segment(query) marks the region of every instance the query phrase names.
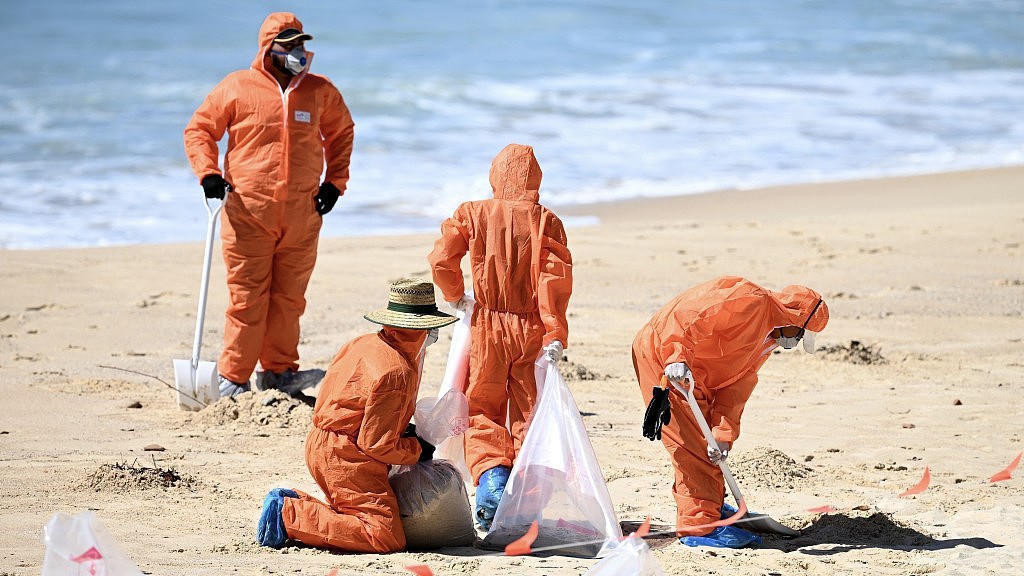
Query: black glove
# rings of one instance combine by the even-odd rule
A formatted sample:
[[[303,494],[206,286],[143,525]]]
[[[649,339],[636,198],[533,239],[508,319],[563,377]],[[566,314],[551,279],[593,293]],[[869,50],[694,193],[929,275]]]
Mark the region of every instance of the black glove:
[[[661,429],[663,424],[668,424],[671,418],[669,396],[668,390],[659,386],[654,386],[652,393],[652,399],[646,410],[643,423],[643,436],[651,440],[661,439]]]
[[[416,435],[416,428],[414,423],[409,423],[406,428],[401,435],[401,437],[411,437]]]
[[[427,442],[422,438],[416,435],[416,438],[420,445],[421,449],[421,454],[417,462],[423,462],[430,461],[433,457],[435,451],[435,447]]]
[[[341,194],[339,189],[329,182],[324,182],[320,187],[318,193],[314,196],[315,209],[321,215],[326,214],[332,210]]]
[[[231,191],[231,186],[226,182],[222,176],[215,174],[205,176],[202,180],[201,184],[204,190],[205,197],[211,199],[224,199],[227,193]]]

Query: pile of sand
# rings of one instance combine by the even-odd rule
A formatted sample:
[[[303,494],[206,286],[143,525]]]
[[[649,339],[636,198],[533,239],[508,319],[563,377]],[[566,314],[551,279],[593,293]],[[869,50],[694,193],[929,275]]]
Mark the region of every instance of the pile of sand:
[[[823,515],[809,527],[803,529],[801,536],[792,543],[801,546],[828,544],[862,547],[866,546],[888,548],[923,548],[935,543],[934,538],[896,520],[891,515],[876,511],[869,510],[860,512],[852,511]]]
[[[149,467],[138,465],[137,461],[131,464],[126,463],[104,464],[74,485],[75,488],[96,492],[119,493],[157,489],[175,489],[191,491],[195,491],[199,484],[198,480],[189,475],[180,473],[172,468]]]
[[[285,428],[306,431],[311,427],[312,409],[309,405],[278,390],[263,391],[244,393],[234,397],[222,398],[215,403],[189,416],[189,422],[194,425],[205,427],[243,426],[265,428]]]
[[[730,454],[727,461],[734,476],[740,485],[767,489],[793,491],[799,486],[803,487],[801,480],[807,478],[813,474],[813,469],[798,463],[782,452],[768,447],[758,446],[750,450]]]
[[[580,364],[577,364],[565,358],[559,365],[559,371],[565,381],[590,381],[608,379],[607,375],[600,374]]]
[[[875,345],[865,345],[856,340],[851,340],[848,345],[838,345],[822,347],[816,351],[816,354],[828,360],[839,361],[862,365],[883,364],[888,361],[881,355],[880,349]]]

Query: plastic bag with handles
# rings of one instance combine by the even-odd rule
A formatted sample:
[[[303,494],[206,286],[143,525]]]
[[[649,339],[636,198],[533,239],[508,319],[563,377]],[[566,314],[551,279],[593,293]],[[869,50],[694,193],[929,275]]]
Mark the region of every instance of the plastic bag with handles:
[[[73,516],[57,512],[44,527],[44,540],[46,549],[41,576],[142,576],[143,572],[124,554],[114,539],[95,516],[93,512],[88,510]]]

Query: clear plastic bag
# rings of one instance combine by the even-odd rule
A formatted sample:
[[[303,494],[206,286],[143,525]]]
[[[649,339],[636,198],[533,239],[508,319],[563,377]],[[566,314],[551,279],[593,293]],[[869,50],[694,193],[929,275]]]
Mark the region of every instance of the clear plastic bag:
[[[463,433],[468,425],[468,402],[465,393],[468,383],[469,359],[471,339],[470,326],[475,300],[471,291],[466,291],[465,298],[469,305],[466,310],[455,312],[459,319],[453,326],[452,340],[446,368],[438,394],[439,401],[422,411],[418,402],[416,415],[417,431],[420,427],[420,422],[429,421],[428,427],[433,431],[434,422],[443,422],[450,434],[436,443],[435,458],[449,461],[460,473],[464,481],[471,482],[471,475],[465,462],[464,443]],[[462,411],[456,414],[452,409],[456,406]],[[431,441],[424,436],[424,440]]]
[[[577,406],[555,365],[542,357],[537,362],[539,397],[522,448],[516,459],[492,524],[483,544],[485,548],[500,549],[525,534],[535,520],[538,525],[538,536],[532,545],[533,550],[545,549],[554,554],[593,557],[601,555],[612,548],[622,536],[609,493]]]
[[[476,536],[466,488],[458,471],[449,462],[442,460],[431,460],[413,465],[396,468],[388,479],[397,497],[400,515],[409,549],[431,549],[443,547],[472,545]]]
[[[57,512],[44,527],[44,540],[46,549],[41,576],[142,576],[142,572],[121,550],[114,539],[106,530],[92,512],[88,510],[73,516]]]
[[[585,572],[583,576],[619,576],[623,575],[638,576],[664,576],[664,571],[657,559],[643,539],[633,535],[619,542],[609,551],[605,557]]]

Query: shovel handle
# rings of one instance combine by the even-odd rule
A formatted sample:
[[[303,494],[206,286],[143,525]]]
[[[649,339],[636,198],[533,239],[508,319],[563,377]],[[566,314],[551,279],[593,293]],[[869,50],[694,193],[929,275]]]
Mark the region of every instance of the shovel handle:
[[[685,389],[677,383],[669,381],[667,377],[663,377],[663,381],[671,384],[686,400],[705,438],[709,448],[717,445],[712,432],[692,392],[695,384],[692,375],[686,379],[689,381],[689,390]],[[729,488],[738,505],[743,498],[738,485],[729,468],[724,460],[720,460],[718,465]]]
[[[225,199],[220,199],[215,208],[211,207],[209,198],[204,197],[204,201],[208,215],[208,222],[204,253],[204,259],[199,298],[192,358],[192,365],[193,373],[198,368],[202,338],[202,333],[204,324],[210,271],[212,259],[212,252],[217,224],[217,217],[225,204]]]

